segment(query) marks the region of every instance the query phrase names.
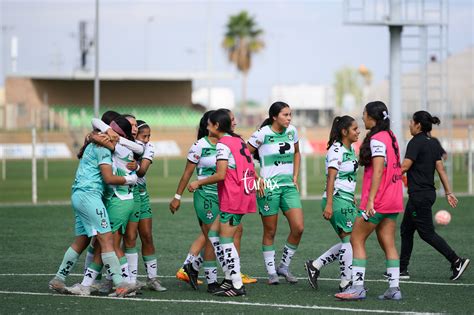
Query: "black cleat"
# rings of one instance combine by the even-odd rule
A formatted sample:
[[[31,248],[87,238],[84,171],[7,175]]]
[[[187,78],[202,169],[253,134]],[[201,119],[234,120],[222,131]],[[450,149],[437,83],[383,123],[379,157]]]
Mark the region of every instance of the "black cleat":
[[[453,271],[453,275],[449,278],[452,280],[456,280],[459,279],[465,270],[468,266],[470,262],[470,260],[466,258],[459,258],[452,264],[451,269]]]
[[[409,270],[401,270],[399,275],[399,279],[406,280],[410,279],[410,275],[408,271]],[[388,279],[390,278],[387,272],[384,272],[383,277],[384,275],[384,278]]]
[[[213,294],[217,292],[219,289],[220,291],[220,285],[216,282],[215,282],[208,284],[207,291],[207,292]]]
[[[319,276],[320,272],[317,268],[314,267],[312,263],[313,261],[311,260],[309,260],[305,262],[304,266],[307,273],[308,280],[312,288],[317,289],[318,289],[318,285],[317,280]]]
[[[224,291],[220,291],[213,294],[217,296],[233,297],[240,296],[244,296],[246,295],[246,291],[244,286],[243,285],[240,289],[236,289],[236,288],[232,286],[230,289]]]
[[[192,263],[188,263],[183,266],[184,271],[188,274],[189,279],[189,283],[194,290],[198,290],[198,271],[197,271],[193,268]]]
[[[224,279],[220,285],[218,287],[213,293],[216,294],[222,292],[224,292],[234,287],[233,286],[232,280]]]

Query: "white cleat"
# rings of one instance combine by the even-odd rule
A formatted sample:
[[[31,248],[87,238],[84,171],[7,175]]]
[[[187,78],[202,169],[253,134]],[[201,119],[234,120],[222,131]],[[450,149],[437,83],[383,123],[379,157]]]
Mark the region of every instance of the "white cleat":
[[[66,287],[65,290],[68,294],[84,296],[89,296],[91,293],[91,287],[89,286],[85,286],[79,283],[78,283],[70,287]]]

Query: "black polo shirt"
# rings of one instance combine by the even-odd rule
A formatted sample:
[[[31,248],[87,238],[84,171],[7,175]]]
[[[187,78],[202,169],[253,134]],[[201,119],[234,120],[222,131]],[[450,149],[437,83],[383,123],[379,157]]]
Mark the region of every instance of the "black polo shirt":
[[[408,194],[425,191],[433,191],[436,189],[434,183],[434,176],[436,161],[441,160],[441,156],[442,148],[439,142],[422,132],[414,136],[408,143],[405,158],[412,160],[413,164],[407,173],[408,185]]]

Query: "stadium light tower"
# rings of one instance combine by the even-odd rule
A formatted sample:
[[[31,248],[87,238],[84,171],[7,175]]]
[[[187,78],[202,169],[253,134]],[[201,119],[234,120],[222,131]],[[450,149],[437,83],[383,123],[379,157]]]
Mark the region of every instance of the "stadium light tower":
[[[447,103],[447,71],[445,62],[428,63],[432,56],[438,56],[440,61],[444,61],[448,54],[447,28],[448,24],[448,0],[375,0],[367,1],[345,0],[343,11],[345,24],[354,25],[360,25],[385,26],[389,28],[390,38],[390,96],[389,105],[391,113],[392,128],[396,135],[402,151],[404,151],[405,143],[403,125],[403,108],[410,113],[417,109],[429,110],[440,113],[445,119],[448,132],[450,132],[451,117]]]

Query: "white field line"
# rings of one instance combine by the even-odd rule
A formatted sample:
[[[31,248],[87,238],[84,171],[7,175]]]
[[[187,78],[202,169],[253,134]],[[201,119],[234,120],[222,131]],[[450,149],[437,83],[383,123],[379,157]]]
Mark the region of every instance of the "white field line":
[[[185,299],[181,300],[177,299],[151,299],[129,298],[108,297],[96,296],[77,296],[48,293],[30,292],[6,291],[0,291],[0,294],[13,295],[45,296],[83,298],[113,300],[155,303],[173,303],[208,304],[232,305],[260,307],[286,309],[297,309],[320,310],[351,312],[379,313],[400,314],[434,314],[432,313],[426,313],[407,311],[394,311],[370,309],[342,308],[344,307],[332,307],[313,305],[301,305],[283,304],[259,303],[217,300],[189,300]]]
[[[447,283],[432,282],[416,281],[412,281],[400,280],[401,283],[405,284],[426,285],[449,286],[469,286],[467,287],[474,286],[474,283],[461,283],[457,282]],[[27,276],[38,277],[55,276],[55,274],[39,273],[23,273],[25,274],[19,273],[0,273],[0,277],[13,277],[17,276],[22,277],[29,277]],[[385,279],[365,279],[366,282],[389,282]],[[334,278],[318,278],[318,280],[327,281],[340,281],[340,279]],[[158,276],[158,278],[174,278],[176,276],[166,275],[164,276]],[[257,276],[252,278],[254,278],[262,280],[266,280],[268,278]],[[70,274],[70,276],[77,276],[79,277],[84,275],[75,273],[76,274]],[[306,277],[297,277],[298,280],[306,280]],[[146,277],[141,275],[140,275],[137,277]]]

